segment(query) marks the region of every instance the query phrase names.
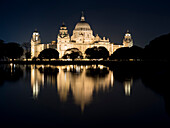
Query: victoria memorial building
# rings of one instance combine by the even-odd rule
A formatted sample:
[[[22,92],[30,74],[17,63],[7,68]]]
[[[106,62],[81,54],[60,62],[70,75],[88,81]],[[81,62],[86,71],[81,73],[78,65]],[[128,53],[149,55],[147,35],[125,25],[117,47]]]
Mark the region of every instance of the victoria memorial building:
[[[108,50],[110,55],[119,48],[124,47],[132,47],[133,45],[133,41],[130,33],[129,32],[129,31],[126,32],[122,43],[121,45],[117,45],[109,41],[109,38],[101,37],[97,34],[96,36],[93,35],[93,31],[90,26],[86,21],[84,16],[82,13],[81,19],[76,25],[72,33],[72,36],[69,35],[68,30],[64,23],[62,25],[60,28],[59,33],[56,40],[49,43],[42,43],[41,41],[39,32],[36,29],[33,33],[31,40],[31,58],[38,57],[38,56],[42,50],[49,48],[53,48],[57,50],[59,53],[59,58],[62,58],[67,50],[72,48],[76,48],[80,50],[78,51],[81,51],[83,55],[84,58],[86,49],[94,47],[104,47]]]

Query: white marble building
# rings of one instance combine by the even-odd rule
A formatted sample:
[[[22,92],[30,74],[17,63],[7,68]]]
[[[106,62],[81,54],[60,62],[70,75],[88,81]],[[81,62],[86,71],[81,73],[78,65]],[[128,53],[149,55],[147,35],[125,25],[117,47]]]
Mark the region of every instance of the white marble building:
[[[104,47],[108,50],[110,55],[117,49],[123,47],[132,47],[133,45],[133,41],[131,35],[128,30],[124,37],[122,45],[115,45],[115,44],[110,42],[108,37],[107,39],[104,37],[100,38],[98,34],[95,36],[93,35],[93,31],[90,26],[86,21],[84,15],[82,14],[80,22],[77,23],[74,30],[73,31],[71,38],[68,32],[68,30],[64,23],[62,25],[60,28],[59,33],[57,37],[57,43],[53,42],[49,44],[42,44],[39,36],[40,36],[38,32],[36,30],[33,34],[31,41],[31,52],[32,58],[34,57],[38,57],[39,53],[46,48],[49,48],[51,44],[52,45],[56,45],[56,49],[59,53],[59,57],[62,58],[66,50],[71,48],[75,48],[79,49],[82,53],[85,58],[85,52],[87,48],[98,47]]]

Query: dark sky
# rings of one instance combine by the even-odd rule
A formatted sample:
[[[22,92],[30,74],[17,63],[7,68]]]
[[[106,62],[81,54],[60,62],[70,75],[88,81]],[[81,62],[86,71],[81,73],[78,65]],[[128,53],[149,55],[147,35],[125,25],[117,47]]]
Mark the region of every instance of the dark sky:
[[[118,43],[118,44],[122,43],[122,39],[127,29],[129,29],[132,34],[134,40],[134,44],[143,47],[156,37],[170,32],[170,1],[160,0],[159,1],[155,0],[101,0],[103,1],[97,0],[41,0],[0,0],[0,38],[6,42],[11,42],[11,41],[20,43],[25,42],[29,42],[31,38],[32,33],[36,27],[41,35],[42,42],[49,42],[56,39],[56,35],[58,34],[58,30],[62,23],[64,21],[69,30],[69,32],[72,36],[72,31],[79,20],[81,15],[81,11],[84,11],[86,20],[91,26],[93,30],[95,35],[98,34],[101,36],[105,36],[110,38],[111,42]]]

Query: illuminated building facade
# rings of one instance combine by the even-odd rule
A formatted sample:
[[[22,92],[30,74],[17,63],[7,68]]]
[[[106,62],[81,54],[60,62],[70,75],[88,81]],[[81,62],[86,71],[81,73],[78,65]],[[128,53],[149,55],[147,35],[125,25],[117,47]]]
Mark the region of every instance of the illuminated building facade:
[[[86,49],[94,47],[104,47],[108,50],[110,55],[119,48],[124,47],[132,47],[133,45],[133,41],[131,35],[128,30],[124,37],[122,45],[117,45],[109,41],[109,38],[104,37],[100,38],[98,34],[95,36],[93,35],[93,31],[90,26],[86,21],[84,15],[85,14],[82,14],[80,22],[77,23],[74,30],[73,31],[73,35],[70,37],[68,30],[64,23],[62,25],[60,28],[59,33],[57,37],[57,42],[54,42],[53,40],[53,44],[51,43],[47,44],[42,44],[40,39],[39,34],[37,31],[34,32],[31,40],[31,52],[32,58],[34,57],[38,57],[39,53],[46,48],[50,48],[49,47],[51,44],[57,46],[53,48],[55,48],[59,53],[59,57],[62,58],[64,54],[67,49],[76,48],[80,50],[78,51],[81,51],[83,56],[85,57],[85,53]]]

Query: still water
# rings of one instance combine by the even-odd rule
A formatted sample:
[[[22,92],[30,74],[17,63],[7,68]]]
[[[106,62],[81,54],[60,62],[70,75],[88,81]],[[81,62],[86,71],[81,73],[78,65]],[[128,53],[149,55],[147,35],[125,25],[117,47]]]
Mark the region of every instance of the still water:
[[[11,64],[9,65],[0,65],[0,73],[1,77],[0,82],[0,126],[34,126],[38,127],[51,126],[65,126],[69,127],[98,126],[125,127],[148,127],[157,126],[170,127],[170,119],[169,104],[170,102],[168,88],[165,87],[166,81],[165,71],[157,71],[157,76],[152,70],[150,73],[140,70],[136,72],[136,68],[132,73],[130,70],[121,70],[124,68],[111,68],[100,65],[88,65],[84,66],[74,65],[61,66],[43,65],[16,65]]]

